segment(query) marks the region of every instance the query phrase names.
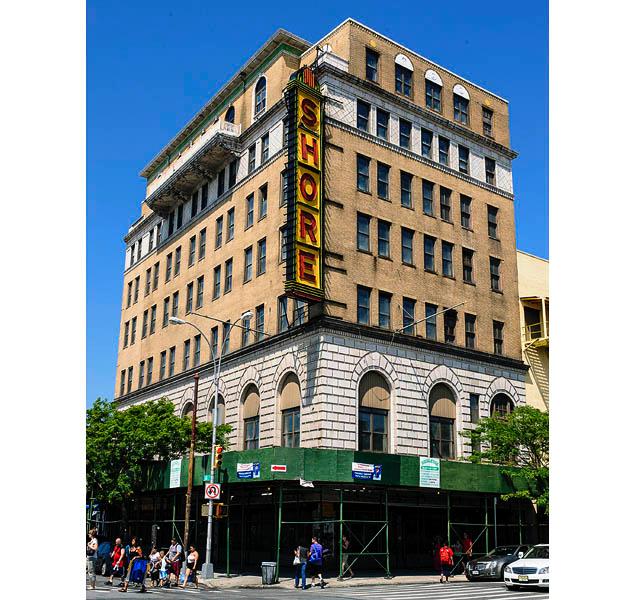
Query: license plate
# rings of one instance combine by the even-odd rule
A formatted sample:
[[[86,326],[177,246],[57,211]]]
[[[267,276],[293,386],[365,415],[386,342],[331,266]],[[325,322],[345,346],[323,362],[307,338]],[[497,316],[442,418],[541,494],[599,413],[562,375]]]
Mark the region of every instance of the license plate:
[[[472,573],[474,575],[479,575],[479,571],[477,570],[473,570]]]
[[[519,575],[518,580],[520,582],[527,582],[529,578],[528,577],[527,575]]]

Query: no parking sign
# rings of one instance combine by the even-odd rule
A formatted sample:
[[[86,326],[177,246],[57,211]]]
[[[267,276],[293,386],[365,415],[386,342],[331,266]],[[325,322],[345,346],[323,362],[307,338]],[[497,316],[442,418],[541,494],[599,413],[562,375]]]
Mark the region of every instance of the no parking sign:
[[[209,500],[215,500],[219,498],[221,492],[221,488],[220,484],[214,483],[209,483],[205,485],[205,498]]]

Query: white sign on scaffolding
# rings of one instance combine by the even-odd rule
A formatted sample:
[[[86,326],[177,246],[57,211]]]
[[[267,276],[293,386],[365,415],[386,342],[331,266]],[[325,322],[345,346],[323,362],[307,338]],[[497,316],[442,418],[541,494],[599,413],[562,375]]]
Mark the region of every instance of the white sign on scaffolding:
[[[170,467],[170,477],[169,488],[176,488],[180,487],[181,469],[182,459],[171,460]]]
[[[440,459],[436,458],[419,457],[419,487],[440,488]]]

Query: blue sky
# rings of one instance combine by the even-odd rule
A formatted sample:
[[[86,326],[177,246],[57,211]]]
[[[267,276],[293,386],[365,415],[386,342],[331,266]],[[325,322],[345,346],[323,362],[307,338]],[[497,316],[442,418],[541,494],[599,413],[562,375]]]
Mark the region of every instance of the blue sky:
[[[99,396],[113,398],[121,301],[124,246],[122,239],[131,223],[139,217],[145,182],[137,173],[266,40],[278,28],[284,28],[314,43],[348,16],[354,18],[428,58],[507,99],[510,104],[512,147],[520,154],[513,164],[518,248],[548,259],[548,2],[516,3],[493,0],[485,4],[455,0],[449,3],[330,2],[310,3],[223,3],[184,1],[176,2],[136,0],[130,3],[88,0],[87,8],[87,405]],[[300,11],[302,5],[314,7],[315,14]]]

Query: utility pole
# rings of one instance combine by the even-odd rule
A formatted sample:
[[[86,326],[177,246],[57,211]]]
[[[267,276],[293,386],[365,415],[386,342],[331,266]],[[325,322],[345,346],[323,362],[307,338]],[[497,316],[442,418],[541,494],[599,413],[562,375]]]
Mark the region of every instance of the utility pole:
[[[192,417],[188,470],[188,480],[186,496],[185,519],[183,541],[183,555],[185,558],[189,545],[189,530],[191,507],[191,499],[193,483],[194,459],[196,436],[196,424],[198,400],[198,395],[199,373],[194,373],[194,393]]]

